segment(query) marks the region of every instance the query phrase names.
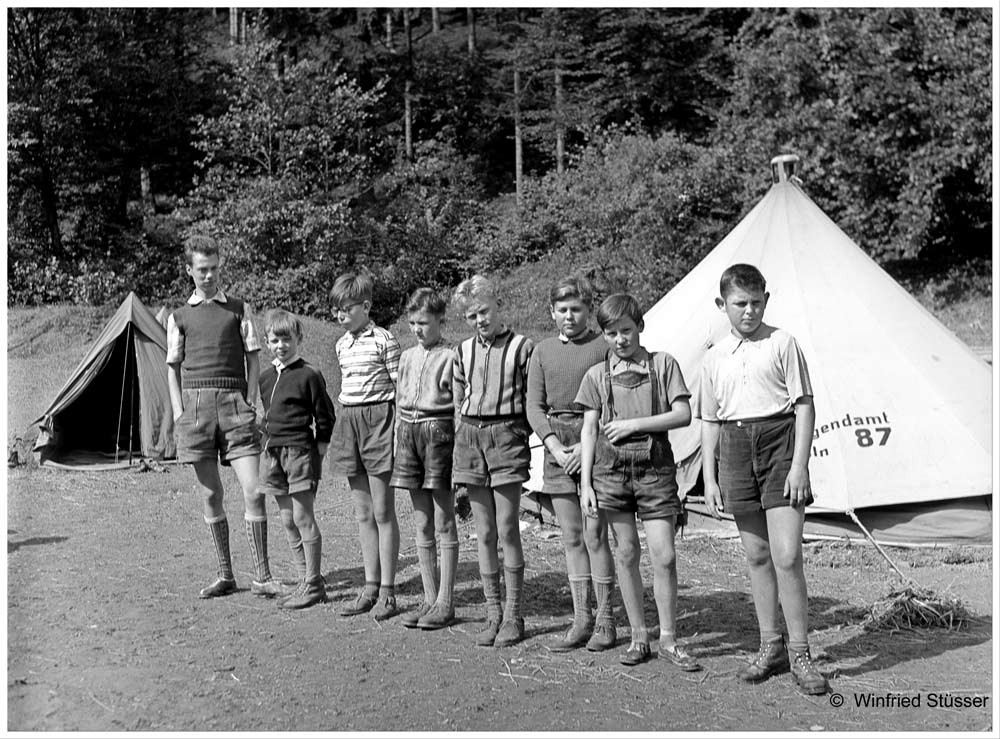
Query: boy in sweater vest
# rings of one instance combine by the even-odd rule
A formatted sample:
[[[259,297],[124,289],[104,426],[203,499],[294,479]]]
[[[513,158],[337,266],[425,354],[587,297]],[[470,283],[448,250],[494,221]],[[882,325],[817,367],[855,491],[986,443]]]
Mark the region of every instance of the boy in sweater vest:
[[[242,301],[220,290],[220,255],[215,241],[204,235],[191,236],[185,244],[186,270],[196,288],[185,304],[168,317],[168,383],[177,440],[178,462],[192,464],[203,496],[205,520],[211,531],[218,561],[218,575],[215,581],[200,591],[200,598],[225,596],[237,590],[230,554],[228,522],[223,504],[223,489],[218,462],[234,469],[244,494],[245,528],[255,567],[250,591],[269,598],[281,594],[281,586],[270,574],[267,549],[267,522],[264,497],[257,491],[260,439],[254,407],[258,387],[260,346],[249,309]]]
[[[301,584],[295,592],[278,603],[281,608],[298,609],[327,601],[324,581],[320,567],[322,538],[314,516],[314,502],[321,476],[321,463],[329,445],[334,423],[334,409],[321,371],[302,360],[297,351],[302,338],[302,326],[297,317],[281,309],[268,311],[265,321],[266,341],[275,360],[261,372],[260,387],[264,411],[266,473],[261,490],[275,496]]]

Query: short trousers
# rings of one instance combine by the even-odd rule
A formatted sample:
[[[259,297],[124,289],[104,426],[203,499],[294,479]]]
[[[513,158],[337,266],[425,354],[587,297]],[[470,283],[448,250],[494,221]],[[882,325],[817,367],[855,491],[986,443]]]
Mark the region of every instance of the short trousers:
[[[397,424],[394,466],[390,486],[411,490],[424,489],[452,489],[452,463],[455,434],[453,417],[421,421],[416,423],[401,421]]]
[[[731,514],[756,512],[790,505],[790,500],[784,496],[784,485],[792,463],[795,439],[795,415],[791,414],[762,420],[721,423],[719,450],[719,483],[726,512]],[[804,505],[812,504],[813,499],[810,493]]]
[[[599,508],[611,511],[635,513],[641,521],[670,518],[680,514],[682,510],[672,450],[664,435],[654,436],[649,461],[641,462],[622,461],[615,456],[612,446],[602,432],[598,434],[592,476],[592,482]]]
[[[228,466],[231,460],[246,456],[259,455],[261,451],[261,433],[256,420],[256,410],[247,402],[243,390],[209,388],[186,388],[182,390],[183,412],[174,423],[178,463],[195,463],[210,459],[219,459],[223,465]]]
[[[310,447],[287,446],[267,447],[264,454],[265,471],[261,477],[260,492],[277,496],[307,492],[316,493],[321,475],[321,460],[317,447],[314,445]]]
[[[493,421],[462,417],[456,426],[453,462],[453,483],[495,488],[507,484],[527,481],[530,476],[530,450],[529,446],[530,428],[525,417]]]
[[[561,467],[546,447],[544,454],[542,492],[549,495],[579,495],[580,474],[570,475]],[[550,416],[548,420],[552,431],[561,444],[567,446],[580,443],[583,416]]]
[[[343,406],[336,418],[329,451],[332,466],[336,471],[349,477],[360,475],[377,475],[391,473],[393,466],[394,402],[388,401],[378,403]]]

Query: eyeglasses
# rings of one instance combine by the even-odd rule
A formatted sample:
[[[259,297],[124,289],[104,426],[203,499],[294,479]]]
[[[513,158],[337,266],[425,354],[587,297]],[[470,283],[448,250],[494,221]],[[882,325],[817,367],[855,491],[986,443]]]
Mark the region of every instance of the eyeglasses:
[[[349,314],[353,309],[355,307],[363,304],[359,302],[343,306],[341,306],[333,309],[333,312],[338,315],[341,314]]]

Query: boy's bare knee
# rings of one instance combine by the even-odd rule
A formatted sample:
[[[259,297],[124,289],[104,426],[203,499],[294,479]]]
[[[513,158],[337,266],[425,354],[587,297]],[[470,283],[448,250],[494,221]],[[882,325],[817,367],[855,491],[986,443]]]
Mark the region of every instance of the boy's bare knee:
[[[793,551],[791,552],[780,552],[772,554],[771,559],[775,569],[784,572],[792,572],[801,570],[802,566],[802,556],[800,551]]]
[[[753,547],[746,550],[746,558],[748,565],[752,568],[766,567],[771,565],[771,555],[768,547]]]
[[[637,566],[639,561],[640,549],[635,543],[628,541],[620,541],[615,553],[615,557],[619,564],[625,567],[630,567]]]

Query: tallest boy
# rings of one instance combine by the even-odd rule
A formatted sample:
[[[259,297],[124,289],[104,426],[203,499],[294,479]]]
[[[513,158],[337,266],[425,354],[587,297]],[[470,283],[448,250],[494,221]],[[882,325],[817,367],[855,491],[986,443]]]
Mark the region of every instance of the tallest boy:
[[[254,405],[258,388],[260,346],[249,308],[240,300],[224,293],[219,287],[220,257],[216,242],[207,236],[194,235],[185,242],[186,271],[196,288],[185,304],[168,318],[168,383],[176,434],[178,461],[192,464],[203,495],[205,520],[213,537],[219,567],[217,579],[199,592],[202,599],[228,595],[237,589],[230,555],[228,522],[223,505],[223,488],[218,464],[233,467],[242,488],[245,506],[245,527],[256,573],[250,589],[257,595],[272,596],[281,594],[280,584],[270,575],[267,550],[267,521],[264,496],[258,493],[258,469],[261,446]]]

